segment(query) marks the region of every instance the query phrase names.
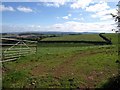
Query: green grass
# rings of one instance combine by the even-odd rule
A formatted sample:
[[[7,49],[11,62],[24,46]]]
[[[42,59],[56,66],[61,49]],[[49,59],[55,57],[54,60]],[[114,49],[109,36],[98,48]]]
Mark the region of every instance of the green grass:
[[[99,34],[82,34],[80,35],[65,35],[60,37],[56,37],[46,38],[42,39],[42,41],[104,41],[100,36],[99,38]],[[111,37],[112,42],[114,43],[118,42],[118,34],[112,33],[110,34],[104,34],[104,36],[106,36],[109,40]]]
[[[31,87],[36,88],[62,88],[66,88],[75,87],[73,88],[80,87],[99,87],[107,81],[107,79],[113,76],[113,74],[117,75],[117,65],[115,62],[117,58],[116,55],[116,47],[114,46],[109,46],[105,45],[107,46],[96,46],[76,47],[38,47],[38,51],[37,54],[29,55],[25,57],[21,57],[19,60],[12,62],[7,62],[3,64],[4,68],[3,79],[3,87],[22,88],[24,87],[29,88]],[[71,79],[74,78],[72,82],[72,85],[74,86],[70,86],[69,78],[70,79]]]
[[[101,46],[97,45],[98,46],[87,44],[79,44],[69,43],[71,44],[65,43],[43,44],[39,43],[38,45],[37,52],[36,54],[31,54],[21,58],[15,61],[3,63],[3,87],[10,88],[78,88],[76,87],[85,88],[99,88],[101,87],[108,82],[109,78],[117,76],[118,72],[118,65],[115,60],[118,60],[117,52],[118,50],[117,45],[105,45]],[[102,39],[96,34],[92,35],[91,33],[90,35],[86,34],[87,35],[68,35],[61,37],[47,38],[42,40],[89,40],[102,41]],[[106,34],[106,37],[111,38],[113,43],[116,44],[117,40],[117,36],[114,34]]]
[[[79,41],[83,40],[87,41],[91,40],[89,41],[102,41],[102,37],[101,39],[98,34],[83,34],[79,35],[66,35],[59,37],[54,37],[42,39],[42,41],[71,41],[71,40],[75,41]]]
[[[113,34],[114,33],[110,34],[106,34],[103,36],[106,36],[109,40],[111,38],[112,43],[115,44],[120,43],[119,41],[118,43],[119,36],[118,38],[119,35],[115,33]]]
[[[94,46],[94,44],[82,43],[38,43],[38,46],[45,47],[79,47],[90,46]]]

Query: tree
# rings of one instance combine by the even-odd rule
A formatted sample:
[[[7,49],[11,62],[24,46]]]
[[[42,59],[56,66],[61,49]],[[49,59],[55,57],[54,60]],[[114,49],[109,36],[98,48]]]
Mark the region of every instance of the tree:
[[[120,0],[117,5],[118,7],[117,11],[117,15],[115,15],[111,13],[112,17],[116,20],[114,21],[117,22],[118,26],[117,24],[118,29],[116,30],[117,29],[113,29],[111,30],[116,32],[116,33],[120,32]]]

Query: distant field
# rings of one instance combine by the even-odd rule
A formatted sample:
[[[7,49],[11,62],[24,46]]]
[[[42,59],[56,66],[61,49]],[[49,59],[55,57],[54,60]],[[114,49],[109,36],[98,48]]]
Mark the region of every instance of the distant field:
[[[46,38],[42,39],[42,41],[105,41],[98,35],[100,34],[83,34],[79,35],[65,35],[60,37],[56,37]],[[104,34],[104,36],[106,36],[109,40],[111,37],[112,42],[114,43],[118,42],[118,38],[117,34]]]
[[[71,43],[71,46],[69,43],[65,43],[59,44],[61,43],[45,44],[44,44],[38,43],[37,54],[27,55],[24,57],[22,57],[15,61],[7,62],[3,63],[3,87],[8,88],[97,88],[108,87],[109,85],[114,86],[111,81],[111,80],[115,81],[113,80],[117,77],[118,71],[118,63],[115,61],[118,60],[118,51],[116,45],[92,45],[86,44],[88,45],[82,44],[77,44]],[[45,40],[58,40],[56,39],[63,40],[98,40],[102,41],[102,37],[101,39],[97,34],[91,35],[86,34],[84,35],[67,35],[60,37],[48,38],[42,39]],[[115,43],[117,42],[116,38],[118,37],[114,34],[107,34],[106,37],[111,38],[114,44]],[[108,84],[111,83],[112,83],[112,84]]]
[[[66,41],[67,40],[69,41],[72,40],[70,41],[74,40],[72,41],[76,40],[74,41],[87,40],[98,41],[102,41],[102,40],[99,36],[98,34],[82,34],[80,35],[65,35],[60,37],[56,37],[46,38],[42,40],[45,41],[56,41],[54,40],[62,41]]]

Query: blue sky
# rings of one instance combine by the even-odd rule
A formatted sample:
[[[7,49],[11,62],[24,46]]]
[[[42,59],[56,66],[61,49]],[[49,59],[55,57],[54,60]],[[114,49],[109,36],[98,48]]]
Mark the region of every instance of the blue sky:
[[[114,13],[114,14],[118,13],[116,12],[117,6],[115,5],[119,2],[115,1],[116,2],[109,2],[106,0],[100,0],[102,1],[96,0],[77,0],[73,2],[67,1],[69,0],[49,1],[50,2],[43,0],[44,1],[34,2],[29,2],[30,0],[25,1],[27,2],[6,2],[8,1],[2,2],[2,4],[0,6],[0,11],[2,14],[2,23],[1,21],[2,28],[2,32],[17,32],[36,31],[63,31],[68,32],[66,31],[79,32],[112,32],[111,29],[115,28],[113,24],[114,24],[114,20],[110,14],[110,13]]]

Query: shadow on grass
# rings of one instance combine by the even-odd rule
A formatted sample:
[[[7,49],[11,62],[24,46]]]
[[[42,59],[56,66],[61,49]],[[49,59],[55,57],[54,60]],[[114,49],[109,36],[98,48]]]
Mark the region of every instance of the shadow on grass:
[[[102,88],[107,88],[116,90],[120,90],[120,74],[117,75],[117,76],[110,78],[109,78],[108,82],[103,85]]]

